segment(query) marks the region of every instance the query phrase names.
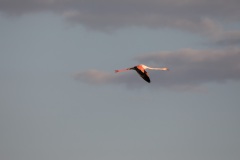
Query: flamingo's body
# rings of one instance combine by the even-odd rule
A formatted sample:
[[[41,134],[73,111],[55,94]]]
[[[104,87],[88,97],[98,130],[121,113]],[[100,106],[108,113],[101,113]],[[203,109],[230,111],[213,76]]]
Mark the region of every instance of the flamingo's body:
[[[167,71],[170,69],[166,68],[152,68],[142,64],[129,68],[119,70],[115,70],[115,73],[120,72],[122,72],[130,70],[135,70],[143,79],[149,83],[150,83],[150,79],[146,70],[147,69],[154,70],[158,70]]]

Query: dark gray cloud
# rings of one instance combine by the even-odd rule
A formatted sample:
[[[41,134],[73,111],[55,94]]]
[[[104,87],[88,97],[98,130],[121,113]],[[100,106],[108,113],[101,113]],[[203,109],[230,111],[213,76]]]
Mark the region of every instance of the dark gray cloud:
[[[163,27],[167,26],[176,27],[190,27],[186,29],[197,30],[212,27],[203,20],[206,18],[216,20],[220,19],[227,21],[240,21],[239,17],[240,13],[239,9],[240,3],[238,0],[231,0],[227,1],[221,0],[215,0],[209,1],[205,0],[201,1],[195,0],[160,0],[162,1],[151,0],[147,1],[143,0],[124,0],[120,1],[116,0],[30,0],[32,1],[26,0],[0,0],[0,11],[11,14],[24,14],[43,11],[50,11],[58,13],[64,16],[68,19],[74,21],[87,25],[94,28],[111,28],[135,25],[139,26],[139,25],[151,27]]]
[[[131,71],[123,73],[107,73],[100,71],[95,70],[76,73],[74,77],[78,80],[86,83],[98,85],[109,84],[125,84],[129,88],[135,88],[150,85],[149,87],[154,89],[162,87],[170,88],[175,89],[194,89],[200,87],[205,84],[210,83],[222,83],[226,82],[230,80],[235,81],[240,81],[240,49],[233,48],[235,49],[221,50],[204,50],[202,51],[190,49],[185,49],[177,51],[171,52],[162,52],[155,54],[149,54],[141,56],[134,58],[139,62],[148,65],[161,67],[165,66],[170,68],[170,72],[162,71],[149,71],[149,73],[152,83],[149,84],[142,80],[135,71]],[[125,67],[131,67],[130,65]]]
[[[235,46],[240,46],[240,31],[236,31],[236,30],[234,31],[230,31],[222,32],[222,34],[219,34],[217,38],[215,39],[213,43],[219,46],[232,46],[237,45]]]
[[[107,0],[20,0],[0,0],[0,12],[10,15],[22,15],[37,12],[42,12],[49,11],[58,14],[71,23],[79,23],[89,28],[106,31],[111,31],[119,28],[133,26],[138,26],[154,28],[161,28],[168,27],[187,31],[207,36],[214,37],[216,42],[227,44],[232,42],[236,44],[240,38],[238,35],[236,42],[236,36],[232,38],[229,35],[227,39],[223,38],[225,34],[219,24],[223,25],[226,23],[240,22],[240,0],[210,0],[212,1],[206,0],[163,0],[159,1],[153,0]],[[239,35],[240,31],[237,31]]]

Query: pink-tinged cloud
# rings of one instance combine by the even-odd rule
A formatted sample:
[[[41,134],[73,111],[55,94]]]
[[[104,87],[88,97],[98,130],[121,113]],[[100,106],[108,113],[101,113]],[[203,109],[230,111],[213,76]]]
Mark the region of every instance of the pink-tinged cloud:
[[[91,70],[84,71],[75,73],[73,76],[75,80],[92,85],[112,85],[110,84],[119,85],[124,85],[128,86],[126,87],[131,89],[139,87],[143,84],[145,84],[145,80],[144,82],[139,75],[134,71],[125,72],[124,74],[118,74],[114,73],[114,69],[112,73],[108,73],[103,71],[95,70],[91,69]]]
[[[106,84],[119,85],[123,84],[130,88],[137,88],[146,86],[150,88],[155,89],[163,87],[171,89],[185,88],[197,88],[202,86],[208,83],[219,83],[223,84],[229,81],[240,81],[240,48],[235,49],[221,50],[201,50],[185,49],[177,51],[169,52],[161,52],[154,54],[148,54],[140,56],[135,58],[138,62],[151,66],[165,67],[165,66],[170,68],[170,72],[162,71],[148,71],[151,80],[150,84],[146,83],[135,71],[130,71],[122,73],[106,73],[101,71],[93,70],[76,73],[74,77],[78,80],[86,83],[98,85]],[[131,66],[125,66],[128,67],[133,67]]]
[[[113,79],[113,75],[112,77],[110,74],[96,70],[87,70],[89,71],[85,71],[76,73],[73,75],[76,80],[78,80],[82,81],[86,83],[95,84],[104,84]]]

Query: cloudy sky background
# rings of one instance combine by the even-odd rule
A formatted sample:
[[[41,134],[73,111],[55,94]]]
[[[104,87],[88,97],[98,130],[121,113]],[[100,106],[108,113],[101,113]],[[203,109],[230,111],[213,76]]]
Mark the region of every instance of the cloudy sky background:
[[[240,1],[236,0],[225,1],[221,0],[202,1],[192,0],[147,0],[124,0],[120,1],[110,0],[20,0],[0,0],[0,132],[0,159],[9,160],[40,160],[45,159],[58,160],[73,159],[94,160],[151,159],[188,160],[239,159],[240,139],[240,110],[239,106],[240,84]],[[170,67],[170,72],[150,71],[151,84],[146,83],[133,71],[115,74],[114,70],[133,66],[140,63],[155,67]]]

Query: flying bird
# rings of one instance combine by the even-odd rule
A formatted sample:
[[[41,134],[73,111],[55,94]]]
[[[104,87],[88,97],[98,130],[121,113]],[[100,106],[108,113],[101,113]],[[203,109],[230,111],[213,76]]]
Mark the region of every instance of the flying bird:
[[[156,70],[167,71],[170,69],[166,68],[152,68],[142,64],[139,64],[139,65],[129,68],[117,70],[115,70],[115,73],[122,72],[130,70],[135,70],[143,79],[149,83],[150,83],[150,79],[146,70],[147,69],[152,70]]]

